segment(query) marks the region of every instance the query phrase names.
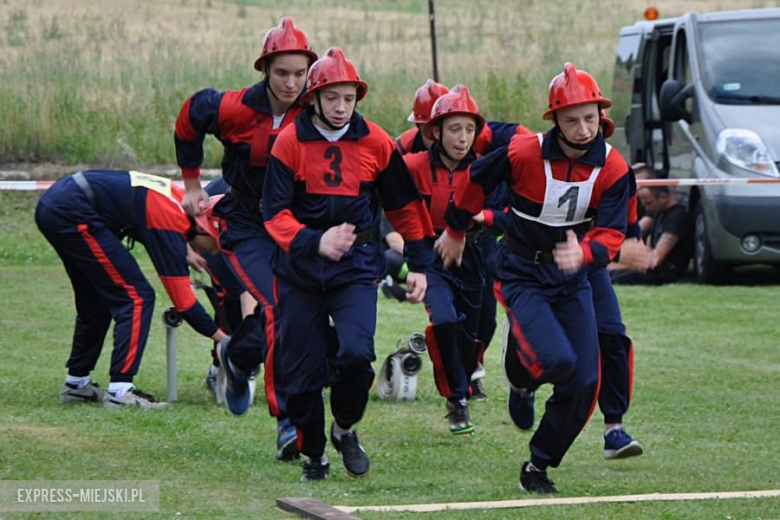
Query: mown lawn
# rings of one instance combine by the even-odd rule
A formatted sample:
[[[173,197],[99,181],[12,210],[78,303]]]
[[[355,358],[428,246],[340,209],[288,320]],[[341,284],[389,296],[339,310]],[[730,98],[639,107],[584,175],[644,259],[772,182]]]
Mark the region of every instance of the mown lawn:
[[[529,434],[518,431],[509,422],[497,339],[488,351],[486,387],[491,400],[471,406],[478,434],[470,439],[452,437],[447,431],[443,402],[434,389],[430,361],[426,359],[416,403],[392,403],[372,399],[359,431],[375,467],[371,476],[361,481],[347,478],[333,449],[327,451],[333,463],[330,481],[299,485],[300,466],[275,461],[275,423],[266,413],[263,399],[240,419],[215,405],[202,384],[209,361],[209,343],[184,327],[179,330],[179,401],[165,411],[107,410],[92,405],[62,406],[57,401],[72,333],[74,314],[70,284],[56,257],[32,224],[34,194],[3,193],[0,219],[0,291],[3,356],[0,377],[0,480],[160,480],[162,516],[260,518],[289,518],[274,506],[276,497],[309,496],[333,505],[372,505],[521,499],[528,496],[516,490],[519,466],[526,457]],[[625,320],[636,345],[634,402],[626,420],[629,431],[645,444],[646,454],[634,460],[607,462],[602,459],[601,418],[597,412],[558,469],[550,471],[564,497],[632,494],[764,490],[780,488],[778,469],[780,413],[780,324],[777,319],[778,288],[757,273],[744,278],[751,286],[704,287],[685,283],[661,288],[619,288]],[[780,509],[779,499],[736,500],[542,507],[528,509],[429,514],[426,518],[514,518],[524,515],[546,518],[773,518]],[[424,309],[380,299],[377,349],[380,360],[411,332],[425,327]],[[161,397],[165,395],[165,332],[161,320],[155,321],[137,385]],[[420,514],[357,512],[361,518],[413,518]],[[108,346],[93,378],[106,385]],[[157,280],[159,314],[169,303]],[[140,245],[137,253],[146,273],[154,273]],[[62,517],[82,518],[89,515],[74,513]]]

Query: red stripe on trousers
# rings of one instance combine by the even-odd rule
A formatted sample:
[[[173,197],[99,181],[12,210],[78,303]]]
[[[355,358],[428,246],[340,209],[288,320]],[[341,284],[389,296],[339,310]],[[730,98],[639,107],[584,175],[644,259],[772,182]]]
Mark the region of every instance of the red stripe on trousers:
[[[280,411],[274,385],[274,370],[275,366],[274,361],[275,343],[271,342],[268,346],[265,362],[265,371],[264,376],[265,386],[265,390],[270,414],[275,417],[279,417]],[[278,302],[278,280],[274,276],[273,287],[274,299]]]
[[[448,399],[452,394],[450,387],[449,387],[443,362],[441,356],[439,346],[434,331],[434,326],[429,324],[425,330],[426,341],[429,355],[431,359],[434,369],[434,377],[437,388],[442,396]]]
[[[238,259],[235,254],[230,251],[222,250],[227,257],[234,268],[244,286],[257,301],[262,305],[266,320],[266,345],[267,349],[266,358],[266,363],[274,348],[274,310],[259,290],[253,283],[240,264]],[[271,398],[267,384],[265,390],[269,403],[270,412],[273,416],[277,416],[279,412],[275,396],[273,397],[274,403],[272,409]],[[266,364],[266,377],[269,368]]]
[[[517,353],[518,358],[523,366],[527,369],[534,380],[538,380],[541,376],[543,372],[543,368],[537,359],[534,350],[524,335],[518,322],[511,311],[503,297],[501,290],[501,282],[497,279],[494,283],[494,293],[497,299],[506,310],[511,323],[511,332],[518,342],[521,350],[527,357],[529,361],[527,362],[524,357]]]
[[[583,424],[583,428],[589,421],[595,409],[597,404],[600,391],[602,373],[601,375],[601,366],[600,359],[601,355],[600,348],[597,352],[598,356],[597,362],[598,372],[597,384],[592,403],[589,410],[585,423]]]
[[[629,337],[628,362],[628,372],[629,382],[628,401],[630,404],[632,397],[633,392],[634,372],[634,354],[633,343]]]
[[[125,361],[120,373],[124,374],[128,372],[135,361],[140,334],[141,324],[141,318],[143,307],[143,300],[138,294],[135,287],[127,283],[107,256],[97,240],[89,233],[87,224],[80,224],[77,229],[86,242],[92,253],[98,262],[104,269],[110,278],[115,284],[124,288],[133,303],[131,334],[128,350]]]

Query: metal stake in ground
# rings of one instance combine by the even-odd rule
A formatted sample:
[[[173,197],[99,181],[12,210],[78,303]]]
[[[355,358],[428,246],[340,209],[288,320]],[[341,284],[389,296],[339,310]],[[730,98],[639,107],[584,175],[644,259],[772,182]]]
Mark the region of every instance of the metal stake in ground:
[[[167,371],[167,402],[174,402],[177,398],[177,377],[176,354],[176,329],[181,325],[182,321],[181,315],[176,311],[174,307],[169,307],[163,313],[163,321],[166,327],[166,349]]]
[[[435,82],[439,82],[438,75],[437,52],[436,42],[435,21],[435,0],[429,0],[429,10],[430,30],[432,50],[433,79]]]

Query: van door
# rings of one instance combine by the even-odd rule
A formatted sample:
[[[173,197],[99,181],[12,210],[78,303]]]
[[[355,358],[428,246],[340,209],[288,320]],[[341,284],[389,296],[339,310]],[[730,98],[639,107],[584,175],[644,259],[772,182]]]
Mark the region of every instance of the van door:
[[[694,177],[693,169],[695,149],[693,142],[696,138],[693,129],[698,127],[700,131],[700,119],[697,108],[695,96],[690,96],[686,101],[686,108],[692,115],[692,122],[690,126],[685,120],[681,120],[667,126],[669,130],[667,134],[668,141],[669,169],[669,176],[673,178],[689,178]],[[679,26],[675,35],[672,52],[673,58],[668,78],[677,80],[684,85],[690,85],[694,79],[691,71],[689,54],[687,48],[688,44],[685,26]]]
[[[639,92],[635,90],[640,82],[635,76],[639,68],[638,61],[641,33],[638,25],[622,28],[618,44],[610,98],[613,106],[609,109],[608,115],[614,122],[616,126],[614,134],[610,139],[611,144],[617,148],[626,159],[631,158],[632,163],[642,161],[644,156],[641,147],[641,139],[643,123],[641,116],[641,103]]]
[[[671,131],[671,125],[662,119],[659,106],[659,97],[661,86],[667,77],[671,53],[673,27],[669,25],[663,26],[658,25],[648,36],[642,61],[642,79],[641,86],[643,127],[642,132],[642,147],[646,155],[642,160],[652,166],[655,172],[663,176],[669,171],[668,136]]]

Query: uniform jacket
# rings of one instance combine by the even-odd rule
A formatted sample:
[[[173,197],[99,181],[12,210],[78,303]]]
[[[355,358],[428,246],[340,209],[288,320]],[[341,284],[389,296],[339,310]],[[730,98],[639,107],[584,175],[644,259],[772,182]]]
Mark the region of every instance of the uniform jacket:
[[[210,337],[218,330],[213,320],[196,298],[191,286],[187,259],[187,238],[192,226],[192,222],[178,201],[183,198],[183,190],[171,184],[168,179],[135,172],[100,170],[82,172],[94,194],[94,208],[104,221],[93,225],[106,225],[118,238],[126,237],[143,244],[159,276],[177,311],[197,332]]]
[[[264,188],[263,212],[266,228],[279,246],[274,263],[274,273],[303,287],[325,289],[360,279],[377,279],[386,269],[384,255],[376,237],[364,245],[357,244],[336,263],[318,255],[319,245],[323,233],[331,227],[346,223],[355,224],[357,234],[368,234],[378,220],[380,205],[394,227],[403,237],[410,272],[425,272],[434,255],[424,242],[424,238],[433,234],[431,222],[420,195],[392,139],[380,128],[355,112],[347,132],[337,141],[331,142],[324,138],[313,125],[310,110],[303,113],[279,135],[270,158]]]
[[[225,180],[234,190],[257,199],[262,199],[263,180],[272,146],[283,128],[293,122],[302,109],[297,102],[286,113],[279,129],[273,129],[273,118],[265,81],[241,90],[220,92],[213,89],[204,89],[191,96],[183,105],[176,122],[174,135],[177,159],[184,178],[195,178],[199,176],[199,168],[203,161],[203,140],[207,134],[214,135],[224,146],[222,169]]]
[[[493,191],[501,182],[509,186],[508,201],[509,208],[531,216],[540,216],[547,182],[544,172],[544,159],[551,163],[553,178],[560,181],[579,182],[587,180],[596,167],[603,168],[594,186],[585,215],[593,222],[569,227],[554,227],[538,222],[525,219],[509,210],[506,233],[512,238],[531,250],[552,251],[557,243],[566,241],[566,229],[574,229],[581,241],[585,265],[604,265],[614,258],[624,239],[626,232],[630,183],[629,168],[619,153],[614,149],[606,156],[605,142],[600,132],[592,147],[579,159],[569,159],[557,143],[557,129],[553,128],[546,135],[541,146],[536,135],[515,135],[507,146],[498,149],[472,164],[470,182],[457,191],[447,219],[450,234],[462,236],[471,216],[481,209],[485,196]]]

